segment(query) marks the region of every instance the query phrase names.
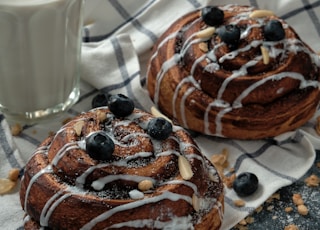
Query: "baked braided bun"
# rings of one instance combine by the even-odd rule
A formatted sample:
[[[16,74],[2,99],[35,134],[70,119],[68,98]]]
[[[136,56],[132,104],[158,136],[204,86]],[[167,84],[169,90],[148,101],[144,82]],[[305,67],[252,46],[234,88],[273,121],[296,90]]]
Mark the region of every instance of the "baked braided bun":
[[[215,7],[206,7],[187,14],[171,25],[167,31],[162,35],[155,46],[149,63],[147,77],[147,87],[151,98],[161,112],[179,123],[183,127],[209,135],[239,139],[256,139],[272,137],[297,128],[309,120],[313,115],[318,106],[320,95],[319,91],[320,63],[319,56],[312,51],[286,22],[269,11],[256,9],[248,6],[230,5]]]
[[[196,144],[189,135],[181,127],[175,126],[163,118],[157,118],[150,114],[137,109],[125,113],[111,112],[111,106],[97,108],[76,117],[61,128],[55,135],[48,138],[40,145],[25,167],[25,173],[21,183],[20,197],[22,206],[26,213],[25,230],[43,227],[50,229],[155,229],[171,228],[188,229],[218,229],[222,222],[224,193],[222,181],[214,167],[200,151]],[[120,98],[127,100],[125,96],[115,95]]]

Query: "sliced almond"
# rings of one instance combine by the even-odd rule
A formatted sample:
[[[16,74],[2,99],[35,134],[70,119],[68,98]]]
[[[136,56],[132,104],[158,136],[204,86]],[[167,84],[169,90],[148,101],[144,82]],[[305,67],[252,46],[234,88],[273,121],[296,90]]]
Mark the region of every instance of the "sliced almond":
[[[212,36],[215,32],[216,31],[215,27],[208,27],[204,29],[199,31],[199,32],[196,33],[196,36],[199,38],[208,38],[212,37]]]
[[[76,122],[73,127],[78,137],[79,135],[80,137],[82,130],[82,129],[84,125],[84,121],[81,120],[81,121]]]
[[[96,115],[97,113],[97,119],[101,122],[105,121],[107,116],[106,113],[101,111],[102,110],[97,110]]]
[[[259,18],[271,16],[275,15],[273,11],[267,10],[256,10],[252,12],[249,16],[251,18]]]
[[[5,178],[0,178],[0,195],[1,195],[5,194],[9,192],[15,187],[16,184],[17,183],[9,179]]]
[[[205,53],[209,52],[208,51],[208,47],[207,43],[203,42],[202,42],[200,43],[199,44],[199,49]]]
[[[180,155],[178,159],[178,165],[180,173],[180,174],[184,180],[188,180],[192,178],[193,174],[193,172],[191,166],[189,162],[184,156]]]
[[[199,212],[200,208],[200,201],[197,195],[193,194],[192,199],[192,203],[193,207],[196,212]]]
[[[269,52],[267,48],[263,46],[260,47],[261,51],[263,60],[263,62],[265,65],[269,64],[270,60]]]
[[[153,182],[150,180],[142,180],[140,183],[139,181],[138,188],[140,191],[147,191],[153,188]]]
[[[173,122],[169,119],[169,118],[159,111],[156,107],[152,106],[151,109],[151,114],[156,117],[161,117],[167,120],[171,123]]]
[[[23,130],[21,125],[18,123],[17,123],[11,126],[11,133],[13,136],[17,136],[20,135],[20,134],[22,131]]]
[[[245,206],[245,201],[241,199],[236,199],[238,200],[234,200],[233,202],[236,207],[241,207]]]

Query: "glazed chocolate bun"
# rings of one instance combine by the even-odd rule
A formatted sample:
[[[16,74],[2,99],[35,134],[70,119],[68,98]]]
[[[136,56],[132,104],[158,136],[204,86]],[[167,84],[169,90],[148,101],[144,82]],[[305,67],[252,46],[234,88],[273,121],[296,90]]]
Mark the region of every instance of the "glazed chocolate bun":
[[[97,108],[76,117],[66,124],[54,135],[46,139],[38,148],[25,167],[25,173],[21,183],[20,197],[22,206],[26,214],[25,223],[25,229],[75,229],[161,229],[165,228],[192,229],[218,229],[222,221],[224,205],[223,184],[215,168],[206,157],[202,155],[197,145],[183,128],[173,125],[168,121],[137,109],[122,117],[109,106]]]
[[[187,14],[173,23],[159,39],[153,50],[149,63],[147,77],[147,88],[151,98],[160,111],[184,127],[208,135],[239,139],[258,139],[272,137],[297,128],[307,122],[313,115],[318,106],[320,95],[319,91],[320,63],[319,56],[312,51],[299,37],[293,29],[283,20],[274,15],[271,11],[259,10],[249,6],[227,5],[216,7],[206,7]]]

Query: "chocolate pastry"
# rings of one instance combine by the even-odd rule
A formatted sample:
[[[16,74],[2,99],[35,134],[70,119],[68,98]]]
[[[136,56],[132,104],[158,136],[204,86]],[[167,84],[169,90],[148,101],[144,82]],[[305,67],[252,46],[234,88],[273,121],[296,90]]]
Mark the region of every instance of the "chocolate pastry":
[[[20,197],[22,206],[26,214],[25,221],[25,229],[77,229],[161,229],[165,228],[194,229],[218,229],[222,221],[224,205],[223,184],[215,168],[207,158],[202,155],[197,145],[186,131],[181,127],[172,125],[169,121],[134,108],[130,112],[127,108],[123,111],[114,110],[110,107],[99,107],[76,117],[66,124],[54,135],[47,138],[38,148],[25,167],[25,173],[21,183]],[[127,102],[124,96],[120,96],[113,101],[112,108],[121,108],[118,103],[119,98]]]
[[[270,11],[264,10],[259,10],[249,6],[231,5],[217,6],[210,6],[191,12],[174,22],[160,38],[154,47],[149,63],[147,77],[147,89],[157,108],[163,113],[185,128],[209,135],[239,139],[258,139],[272,137],[288,131],[294,130],[308,121],[313,115],[318,107],[320,96],[319,90],[320,64],[319,56],[312,51],[310,47],[303,42],[292,28],[283,20]]]

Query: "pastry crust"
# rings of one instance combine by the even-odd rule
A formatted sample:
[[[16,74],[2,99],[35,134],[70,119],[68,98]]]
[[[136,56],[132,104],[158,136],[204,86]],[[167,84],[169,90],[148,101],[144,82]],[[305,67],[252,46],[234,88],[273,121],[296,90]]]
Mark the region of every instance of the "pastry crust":
[[[282,133],[296,129],[308,121],[317,109],[320,97],[319,89],[320,69],[320,63],[319,56],[310,49],[287,23],[276,16],[269,13],[258,18],[251,18],[250,14],[257,10],[251,6],[228,5],[218,7],[225,12],[223,24],[214,29],[218,31],[221,26],[232,24],[238,26],[241,31],[241,38],[236,49],[232,49],[220,39],[216,32],[211,35],[206,34],[208,26],[201,19],[201,9],[190,13],[179,19],[161,36],[155,46],[149,63],[147,77],[147,88],[152,99],[160,111],[184,127],[204,134],[237,139],[258,139],[276,136]],[[285,31],[285,38],[279,41],[265,41],[263,28],[270,19],[280,21]]]
[[[223,183],[214,167],[208,159],[201,154],[199,149],[188,133],[178,126],[173,126],[173,132],[168,138],[162,141],[151,138],[146,131],[146,126],[153,116],[136,108],[132,114],[124,118],[116,118],[106,106],[82,114],[65,125],[54,135],[46,139],[38,148],[26,166],[24,176],[21,182],[20,198],[22,206],[26,213],[25,230],[46,227],[50,229],[110,229],[114,228],[127,229],[160,229],[170,226],[179,226],[183,229],[219,229],[222,221],[224,205]],[[100,130],[107,132],[114,142],[115,146],[112,159],[105,161],[99,161],[91,158],[86,152],[84,139],[90,134]],[[184,156],[192,170],[192,175],[190,179],[186,180],[182,178],[181,168],[178,164],[178,158]],[[152,183],[152,187],[146,188],[139,187],[139,183],[146,180]]]

